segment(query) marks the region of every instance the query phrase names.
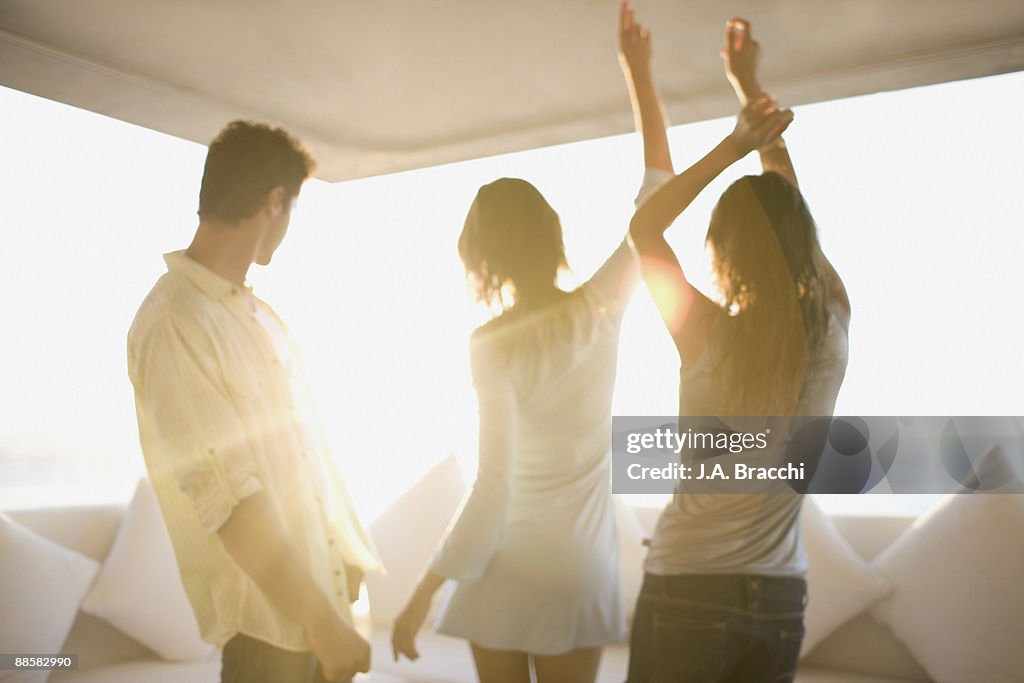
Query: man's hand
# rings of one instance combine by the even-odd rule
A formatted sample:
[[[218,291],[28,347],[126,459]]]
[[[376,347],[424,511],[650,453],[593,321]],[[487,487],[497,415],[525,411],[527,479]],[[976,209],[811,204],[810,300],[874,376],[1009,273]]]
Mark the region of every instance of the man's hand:
[[[261,491],[245,498],[235,507],[227,521],[218,529],[217,534],[225,549],[242,570],[277,607],[303,627],[309,646],[318,659],[328,681],[346,681],[357,673],[368,671],[370,663],[370,646],[340,616],[327,596],[318,588],[307,567],[300,561],[266,491]]]
[[[406,606],[396,620],[393,629],[392,640],[393,656],[396,662],[401,654],[412,660],[418,659],[419,655],[415,645],[416,636],[425,620],[430,607],[431,597],[429,593],[417,589],[412,596]]]
[[[726,75],[742,104],[746,104],[761,92],[758,76],[758,69],[760,58],[760,44],[752,38],[750,23],[741,18],[733,18],[726,22],[724,46],[720,54],[724,61]]]
[[[332,610],[305,627],[307,640],[314,654],[320,663],[325,679],[331,683],[340,683],[348,681],[358,672],[368,672],[371,661],[371,652],[369,643],[335,613]]]
[[[753,150],[758,149],[772,142],[780,136],[793,120],[792,110],[779,108],[774,98],[767,94],[763,94],[744,106],[739,115],[734,129],[729,138],[739,159]]]
[[[636,21],[634,11],[629,0],[621,0],[620,4],[618,30],[618,54],[624,70],[634,77],[640,75],[649,76],[652,55],[650,35],[650,31]]]

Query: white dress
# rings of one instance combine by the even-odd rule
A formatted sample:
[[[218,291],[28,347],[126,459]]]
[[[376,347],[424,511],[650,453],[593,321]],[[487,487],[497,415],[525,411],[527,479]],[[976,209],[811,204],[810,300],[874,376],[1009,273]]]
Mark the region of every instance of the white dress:
[[[638,280],[638,265],[624,241],[592,279],[551,309],[483,327],[471,341],[471,365],[480,411],[479,468],[476,482],[432,560],[431,571],[456,582],[442,594],[435,630],[490,648],[549,655],[622,641],[627,632],[618,589],[618,547],[610,485],[611,406],[622,312]]]

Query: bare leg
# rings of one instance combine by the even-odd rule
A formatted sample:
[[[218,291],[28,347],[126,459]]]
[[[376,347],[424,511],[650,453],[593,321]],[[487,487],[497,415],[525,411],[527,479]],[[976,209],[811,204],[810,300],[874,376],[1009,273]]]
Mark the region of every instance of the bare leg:
[[[550,656],[534,655],[534,664],[537,677],[537,683],[594,683],[598,673],[602,651],[600,647],[577,649],[561,655]]]
[[[480,683],[531,683],[529,661],[527,653],[519,651],[497,650],[483,647],[474,643],[470,643],[475,665]]]

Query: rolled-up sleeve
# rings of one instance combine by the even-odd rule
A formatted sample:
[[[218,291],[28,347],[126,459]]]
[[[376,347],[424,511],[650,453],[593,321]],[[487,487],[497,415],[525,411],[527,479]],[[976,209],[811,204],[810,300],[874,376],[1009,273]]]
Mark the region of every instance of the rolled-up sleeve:
[[[133,377],[137,401],[152,436],[160,441],[166,460],[160,465],[168,467],[179,488],[191,502],[202,526],[211,533],[220,528],[240,501],[262,489],[247,432],[216,368],[212,344],[202,331],[188,329],[181,322],[169,317],[154,322],[136,342],[136,371]]]
[[[503,537],[509,501],[511,495],[517,449],[518,409],[514,388],[507,372],[484,343],[474,340],[470,352],[473,381],[477,393],[479,410],[479,462],[477,476],[473,486],[433,558],[430,569],[433,573],[449,579],[471,581],[481,578]]]

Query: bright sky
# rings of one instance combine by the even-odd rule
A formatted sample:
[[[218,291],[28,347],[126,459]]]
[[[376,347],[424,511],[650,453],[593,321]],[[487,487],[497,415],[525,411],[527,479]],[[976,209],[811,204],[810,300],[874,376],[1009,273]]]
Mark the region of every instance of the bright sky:
[[[837,407],[837,414],[1024,414],[1020,259],[1024,251],[1024,137],[1018,133],[1024,74],[1015,74],[799,107],[787,138],[805,194],[818,223],[824,247],[848,286],[854,311],[849,371]],[[271,267],[250,272],[257,291],[288,321],[302,348],[334,449],[364,519],[371,519],[446,454],[455,453],[472,469],[475,410],[466,361],[467,338],[483,313],[470,304],[455,246],[468,205],[479,185],[501,176],[522,176],[538,186],[562,217],[570,263],[582,282],[623,238],[642,170],[639,137],[627,135],[332,185],[313,180],[305,186],[290,232]],[[0,507],[127,498],[141,469],[131,390],[125,371],[125,334],[138,305],[163,269],[161,253],[186,246],[192,232],[205,147],[1,87],[0,182],[4,188],[5,249],[0,250],[0,282],[6,331],[0,352]],[[645,290],[639,291],[625,321],[614,410],[618,414],[673,415],[676,409],[676,355]],[[708,286],[703,233],[716,196],[738,175],[759,172],[754,154],[713,183],[678,222],[671,237],[690,276]],[[698,158],[732,127],[729,119],[672,128],[670,136],[677,171]],[[876,496],[869,500],[832,500],[826,506],[921,509],[930,501]]]

